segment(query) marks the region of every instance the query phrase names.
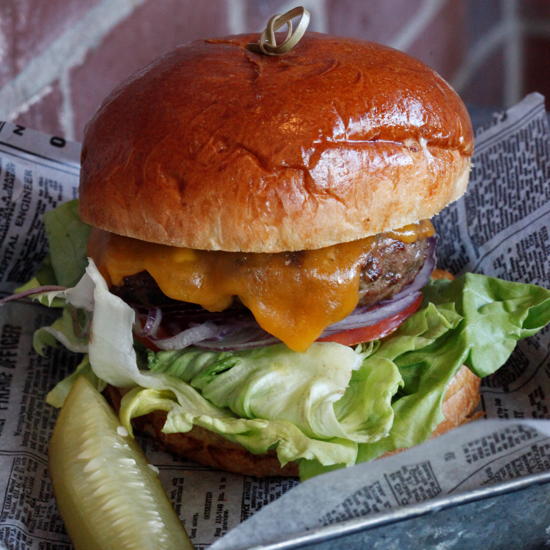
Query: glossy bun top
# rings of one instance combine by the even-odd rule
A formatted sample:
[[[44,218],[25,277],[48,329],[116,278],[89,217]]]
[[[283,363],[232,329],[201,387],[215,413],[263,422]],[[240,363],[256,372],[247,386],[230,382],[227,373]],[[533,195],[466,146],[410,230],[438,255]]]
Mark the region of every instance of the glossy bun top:
[[[296,47],[283,56],[268,56],[248,50],[246,44],[258,40],[255,34],[196,41],[179,47],[123,82],[106,100],[87,127],[83,150],[80,194],[82,219],[90,224],[115,233],[169,245],[214,250],[269,252],[318,248],[379,233],[430,217],[461,195],[466,188],[473,145],[472,125],[461,99],[435,71],[404,53],[373,43],[308,32]]]

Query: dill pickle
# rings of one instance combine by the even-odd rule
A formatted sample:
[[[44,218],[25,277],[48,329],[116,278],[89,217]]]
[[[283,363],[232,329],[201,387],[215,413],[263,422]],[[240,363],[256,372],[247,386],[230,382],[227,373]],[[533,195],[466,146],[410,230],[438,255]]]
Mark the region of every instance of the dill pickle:
[[[49,447],[49,467],[58,506],[76,550],[108,550],[189,549],[193,548],[181,523],[171,505],[157,475],[149,465],[134,439],[128,435],[103,397],[84,377],[80,377],[75,383],[59,415]]]

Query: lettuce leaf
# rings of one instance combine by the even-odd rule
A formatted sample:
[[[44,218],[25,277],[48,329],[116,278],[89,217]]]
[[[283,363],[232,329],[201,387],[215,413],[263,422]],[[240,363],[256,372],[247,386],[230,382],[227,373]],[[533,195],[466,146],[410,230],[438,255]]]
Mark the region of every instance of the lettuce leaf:
[[[94,374],[90,364],[88,356],[86,355],[73,373],[62,380],[47,394],[46,402],[51,405],[58,408],[61,408],[70,391],[74,383],[79,376],[85,376],[97,390],[101,392],[106,387],[106,383],[100,379]]]
[[[453,281],[433,281],[424,289],[425,305],[387,339],[354,349],[332,343],[316,343],[305,353],[295,353],[280,345],[242,352],[209,352],[190,348],[182,351],[137,353],[132,334],[134,311],[111,292],[91,260],[86,268],[86,251],[90,228],[79,219],[77,201],[71,201],[46,214],[45,223],[50,250],[36,276],[19,290],[52,284],[73,287],[66,290],[45,293],[34,297],[47,306],[64,307],[60,320],[35,332],[34,345],[38,353],[59,342],[72,351],[88,353],[74,373],[63,380],[48,394],[48,403],[60,407],[78,375],[83,374],[100,390],[107,383],[129,389],[122,402],[121,419],[130,431],[132,418],[158,409],[167,412],[164,432],[186,432],[199,425],[260,454],[273,449],[282,463],[299,460],[302,479],[342,466],[373,459],[386,452],[417,444],[428,438],[442,418],[441,405],[447,386],[463,363],[479,376],[488,376],[504,364],[519,339],[533,335],[550,321],[550,290],[470,273]]]
[[[78,199],[62,204],[44,214],[44,222],[49,251],[38,270],[30,280],[16,289],[16,293],[46,285],[56,285],[72,287],[83,277],[87,263],[87,244],[91,227],[82,222],[78,214]],[[32,296],[33,300],[49,307],[64,307],[65,301],[61,295],[50,293],[43,293]],[[44,341],[54,342],[51,338]]]
[[[238,416],[246,418],[261,418],[273,420],[284,420],[292,423],[309,436],[319,438],[341,437],[355,441],[369,441],[373,439],[365,426],[368,416],[363,416],[353,423],[349,417],[346,424],[341,424],[335,413],[333,404],[341,398],[349,385],[352,371],[360,368],[363,357],[351,348],[334,343],[315,343],[304,353],[295,353],[282,344],[247,351],[218,353],[189,349],[173,352],[149,353],[150,370],[166,372],[187,382],[200,391],[206,399],[217,406],[229,408]],[[367,395],[374,386],[362,394],[361,398],[373,404],[378,403],[375,395]],[[391,394],[396,393],[396,385],[390,376],[385,384],[392,387]],[[391,412],[390,402],[380,402],[380,407],[387,406]]]
[[[33,346],[36,352],[40,355],[45,355],[45,348],[56,346],[58,342],[71,351],[78,353],[87,353],[88,349],[88,341],[87,326],[89,322],[88,314],[82,310],[76,310],[71,306],[67,306],[63,308],[62,316],[55,321],[52,325],[40,328],[35,331],[33,337]]]
[[[442,420],[441,404],[448,385],[463,363],[479,376],[486,376],[496,371],[508,358],[518,339],[533,335],[550,321],[550,291],[537,286],[510,282],[481,275],[468,274],[453,281],[440,280],[431,282],[424,290],[426,306],[411,317],[389,338],[383,341],[368,361],[376,361],[381,358],[394,360],[405,383],[393,403],[394,419],[390,434],[378,441],[359,445],[357,462],[369,461],[387,452],[416,445],[427,439]],[[301,461],[300,476],[305,479],[329,470],[315,461]]]
[[[325,441],[308,437],[292,423],[284,420],[246,419],[236,417],[227,409],[215,408],[188,384],[171,380],[165,375],[159,375],[161,385],[172,389],[166,390],[136,388],[127,393],[122,400],[120,415],[122,424],[131,432],[131,419],[156,410],[167,411],[167,419],[162,431],[166,433],[176,433],[187,432],[195,425],[219,434],[231,441],[241,444],[252,453],[262,454],[274,449],[281,465],[302,459],[314,460],[325,465],[340,464],[351,465],[355,463],[358,445],[348,440],[336,439]]]
[[[506,362],[518,340],[535,334],[550,321],[550,291],[539,286],[512,282],[476,274],[469,273],[453,281],[435,280],[425,290],[426,299],[436,304],[454,303],[457,310],[464,320],[454,333],[454,337],[460,340],[461,348],[469,351],[465,361],[475,374],[481,377],[491,374]]]
[[[51,259],[48,253],[42,261],[42,263],[32,278],[26,283],[16,289],[15,292],[21,292],[46,285],[57,285],[58,283],[51,263]]]
[[[402,382],[398,369],[392,363],[364,364],[367,351],[355,351],[351,348],[334,343],[315,343],[304,353],[295,353],[282,344],[248,351],[219,353],[192,349],[170,352],[149,353],[149,367],[152,371],[167,373],[190,384],[199,390],[204,397],[219,407],[227,407],[239,417],[289,421],[307,435],[320,439],[337,437],[356,442],[376,441],[388,433],[393,419],[391,399]]]
[[[74,286],[83,275],[87,262],[87,244],[91,227],[82,222],[78,214],[78,200],[73,200],[62,204],[44,215],[45,229],[49,247],[49,258],[41,269],[44,277],[49,262],[55,275],[57,284],[69,287]]]

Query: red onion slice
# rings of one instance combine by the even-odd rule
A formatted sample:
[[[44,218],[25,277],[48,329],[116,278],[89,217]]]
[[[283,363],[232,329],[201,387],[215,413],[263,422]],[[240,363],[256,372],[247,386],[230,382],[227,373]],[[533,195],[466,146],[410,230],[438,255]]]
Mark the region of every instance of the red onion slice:
[[[200,325],[191,327],[169,338],[159,339],[152,339],[156,347],[162,350],[179,350],[206,340],[217,337],[220,332],[220,328],[211,322],[207,322]]]
[[[145,323],[141,332],[143,336],[155,338],[162,319],[162,310],[158,307],[149,309]]]
[[[0,299],[0,306],[11,301],[20,300],[27,297],[47,292],[56,291],[62,291],[67,290],[67,287],[56,285],[45,285],[43,286],[37,287],[30,289],[14,294],[8,296],[4,298]]]
[[[387,301],[383,304],[368,308],[360,307],[356,308],[352,313],[342,320],[327,327],[320,337],[323,337],[340,332],[357,328],[371,326],[376,324],[391,316],[395,315],[412,305],[418,298],[421,292],[414,292],[395,300]]]
[[[225,327],[225,333],[221,332],[217,338],[209,339],[196,343],[195,346],[201,349],[216,351],[241,351],[280,343],[280,340],[274,337],[255,324],[255,325],[236,326],[228,330]]]
[[[161,339],[151,338],[151,340],[157,348],[164,350],[177,350],[192,345],[202,349],[217,351],[241,351],[280,343],[280,341],[265,331],[254,322],[249,320],[237,320],[221,324],[207,322],[194,326],[183,331],[170,338]],[[320,337],[324,337],[355,328],[373,325],[408,308],[419,296],[420,292],[414,292],[395,301],[390,301],[385,304],[372,308],[358,308],[343,320],[328,327]]]

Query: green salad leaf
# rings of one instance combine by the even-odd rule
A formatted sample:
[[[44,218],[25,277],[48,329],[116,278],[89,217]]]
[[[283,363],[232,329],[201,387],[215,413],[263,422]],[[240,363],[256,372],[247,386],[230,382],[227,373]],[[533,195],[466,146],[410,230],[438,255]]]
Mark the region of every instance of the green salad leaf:
[[[88,238],[91,228],[81,220],[78,214],[78,200],[74,200],[62,204],[44,215],[45,229],[49,247],[49,258],[40,270],[44,279],[45,271],[49,263],[54,274],[57,284],[70,287],[75,285],[82,276],[87,263],[86,254]],[[51,277],[51,273],[47,276]]]
[[[89,322],[88,313],[83,310],[74,308],[69,305],[64,307],[62,314],[52,325],[40,328],[35,331],[33,337],[33,346],[36,352],[40,355],[44,355],[46,347],[52,347],[56,346],[58,342],[71,351],[78,353],[87,353],[88,349],[88,341],[87,326]]]
[[[132,418],[157,410],[167,411],[167,419],[162,431],[166,433],[176,433],[187,432],[195,425],[219,434],[229,440],[240,444],[253,453],[262,454],[274,449],[281,464],[304,459],[314,460],[324,465],[339,464],[351,465],[355,463],[357,451],[357,444],[348,440],[335,438],[328,440],[321,440],[309,437],[291,422],[283,420],[251,419],[237,417],[227,409],[214,407],[188,384],[160,374],[157,380],[167,390],[135,388],[126,394],[122,401],[120,414],[121,422],[130,432]]]
[[[81,375],[88,379],[94,388],[101,392],[106,387],[106,383],[100,379],[94,374],[87,355],[86,354],[73,373],[72,373],[61,381],[47,394],[46,401],[49,404],[57,408],[61,408],[63,405],[73,385]]]
[[[550,321],[550,291],[537,286],[510,282],[481,275],[468,274],[453,281],[440,280],[431,282],[425,289],[425,307],[412,316],[389,338],[383,341],[368,361],[376,361],[380,358],[393,359],[405,383],[393,400],[394,420],[389,434],[377,442],[359,444],[357,462],[369,461],[387,452],[416,445],[427,439],[442,420],[441,404],[447,387],[461,365],[467,364],[478,377],[490,375],[505,363],[518,339],[534,334]],[[305,479],[329,470],[315,461],[303,461],[300,466],[301,477]]]
[[[469,273],[453,281],[433,281],[425,290],[426,299],[436,304],[454,303],[457,311],[465,320],[453,336],[460,339],[461,347],[469,351],[465,362],[480,378],[491,374],[503,365],[513,350],[518,340],[535,334],[550,321],[550,291],[539,286],[512,282],[476,274]]]
[[[229,408],[239,417],[289,421],[307,435],[321,439],[336,437],[358,442],[374,441],[387,433],[383,426],[391,427],[391,399],[401,381],[398,371],[384,365],[363,366],[363,356],[349,347],[334,343],[314,343],[305,353],[295,353],[282,344],[247,351],[218,353],[201,351],[193,348],[171,352],[149,353],[149,366],[152,371],[164,372],[187,382],[200,391],[206,399],[217,406]],[[340,409],[341,419],[334,405],[341,400],[348,387],[354,389]],[[389,417],[390,421],[385,424],[380,419]],[[363,414],[354,414],[359,406]]]
[[[84,274],[87,263],[87,244],[91,227],[81,221],[78,212],[78,199],[69,202],[63,203],[44,215],[44,222],[49,251],[35,274],[28,282],[17,288],[15,292],[22,292],[42,286],[49,285],[56,285],[72,287],[81,279]],[[46,306],[63,308],[66,303],[61,295],[50,292],[32,295],[33,299]],[[53,342],[53,338],[46,338],[44,342]]]
[[[32,278],[24,284],[16,289],[16,292],[21,292],[46,285],[57,285],[58,283],[51,262],[51,258],[48,252],[42,262],[42,263]],[[47,303],[42,305],[48,305]]]

